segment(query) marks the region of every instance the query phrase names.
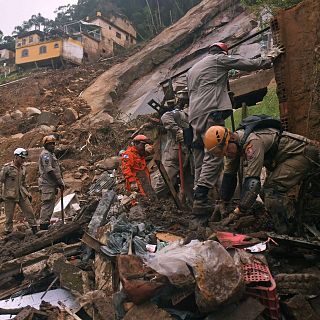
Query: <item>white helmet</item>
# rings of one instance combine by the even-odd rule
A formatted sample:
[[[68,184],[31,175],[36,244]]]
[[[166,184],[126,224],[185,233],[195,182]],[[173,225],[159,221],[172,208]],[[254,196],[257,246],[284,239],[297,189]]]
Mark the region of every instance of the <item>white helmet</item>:
[[[26,158],[28,155],[28,153],[26,149],[22,148],[17,148],[16,150],[15,148],[14,155],[18,156],[22,158]]]

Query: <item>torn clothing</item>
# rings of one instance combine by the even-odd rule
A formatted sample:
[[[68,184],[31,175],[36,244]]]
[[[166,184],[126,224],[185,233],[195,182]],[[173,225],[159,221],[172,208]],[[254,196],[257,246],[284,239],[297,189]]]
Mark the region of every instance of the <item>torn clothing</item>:
[[[8,199],[13,200],[17,202],[19,201],[21,197],[25,199],[31,196],[27,189],[26,180],[26,169],[24,165],[19,168],[15,166],[16,165],[12,162],[4,165],[0,173],[0,181],[2,188],[2,195],[4,199]]]
[[[39,174],[40,174],[38,182],[40,188],[43,186],[48,186],[57,188],[59,185],[63,185],[63,182],[61,170],[58,159],[56,157],[54,153],[52,153],[45,149],[43,149],[40,155],[39,160]],[[56,177],[53,180],[52,174]]]
[[[131,145],[122,155],[122,159],[121,160],[122,164],[121,168],[126,181],[126,189],[130,192],[132,192],[130,185],[134,183],[138,185],[140,195],[146,196],[146,193],[143,187],[143,183],[140,180],[137,173],[143,174],[150,183],[150,173],[146,163],[145,157],[140,155],[136,147]]]
[[[245,71],[253,71],[255,70],[271,68],[272,62],[270,58],[247,59],[240,56],[230,55],[221,52],[214,54],[209,54],[204,58],[195,64],[187,73],[187,80],[189,95],[189,122],[193,121],[197,118],[211,113],[215,111],[230,110],[233,108],[228,94],[227,84],[228,80],[228,71],[233,69]]]

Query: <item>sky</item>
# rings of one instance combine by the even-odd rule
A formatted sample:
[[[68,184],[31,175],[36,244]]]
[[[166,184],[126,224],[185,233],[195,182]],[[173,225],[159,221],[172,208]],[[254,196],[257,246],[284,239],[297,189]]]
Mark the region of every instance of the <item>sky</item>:
[[[75,4],[79,1],[75,0],[0,0],[0,30],[6,35],[10,35],[13,31],[15,26],[20,25],[26,20],[28,20],[33,14],[37,14],[39,13],[46,18],[52,19],[56,16],[53,12],[60,6],[71,4]]]

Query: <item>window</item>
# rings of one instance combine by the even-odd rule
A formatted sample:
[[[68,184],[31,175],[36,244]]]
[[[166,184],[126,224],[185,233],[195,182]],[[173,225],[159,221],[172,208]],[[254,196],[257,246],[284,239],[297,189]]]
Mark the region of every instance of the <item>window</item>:
[[[33,37],[31,35],[29,38],[29,43],[32,43],[33,41]]]
[[[18,44],[17,42],[17,47],[21,47],[21,42],[19,42]]]
[[[26,38],[23,38],[22,41],[22,45],[26,45]]]
[[[39,54],[43,54],[47,53],[47,47],[45,46],[41,46],[39,49]]]
[[[54,46],[54,48],[59,48],[59,44],[57,43],[55,43]]]
[[[28,49],[23,49],[21,55],[21,57],[28,57],[29,54]]]
[[[120,39],[121,39],[121,34],[118,32],[116,32],[116,37]]]

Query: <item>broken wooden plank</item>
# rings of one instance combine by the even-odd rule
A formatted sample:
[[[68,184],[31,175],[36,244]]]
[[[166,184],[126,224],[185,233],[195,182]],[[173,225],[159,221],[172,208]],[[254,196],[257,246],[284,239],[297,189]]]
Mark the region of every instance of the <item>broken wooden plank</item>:
[[[178,196],[176,191],[173,186],[169,177],[161,161],[159,160],[155,160],[157,166],[165,182],[169,189],[174,201],[176,205],[179,210],[183,210],[183,207],[181,202]]]
[[[47,259],[54,253],[62,253],[66,256],[76,255],[81,249],[81,242],[75,244],[69,245],[62,243],[57,244],[50,247],[30,254],[22,257],[11,260],[1,264],[0,269],[0,280],[15,275],[20,274],[23,270],[23,268]]]
[[[64,238],[69,235],[81,229],[81,225],[77,222],[71,222],[73,223],[63,225],[59,228],[56,228],[52,231],[48,231],[48,233],[37,239],[31,242],[29,242],[24,246],[23,246],[19,249],[18,249],[13,253],[15,258],[21,257],[26,255],[37,251],[52,245],[53,244],[59,242]]]

